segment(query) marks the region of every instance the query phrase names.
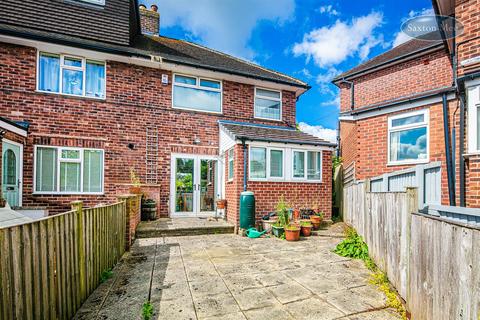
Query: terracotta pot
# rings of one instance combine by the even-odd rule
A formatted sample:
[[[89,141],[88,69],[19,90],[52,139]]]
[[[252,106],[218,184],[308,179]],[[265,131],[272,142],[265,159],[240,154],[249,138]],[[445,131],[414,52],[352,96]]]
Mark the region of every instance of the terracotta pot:
[[[312,222],[312,225],[314,230],[318,230],[320,228],[321,222],[315,222],[317,223]]]
[[[301,226],[301,232],[302,236],[309,237],[311,234],[312,226]]]
[[[315,215],[311,215],[310,217],[310,221],[313,223],[321,223],[321,219],[322,220],[320,216]]]
[[[293,211],[293,217],[295,221],[299,219],[300,215],[300,211],[296,209]]]
[[[298,229],[285,229],[285,237],[287,241],[298,241],[300,237],[300,228],[296,228]]]
[[[6,204],[6,200],[2,198],[0,198],[0,208],[4,208]]]
[[[141,187],[137,186],[131,186],[129,190],[131,194],[142,194]]]
[[[218,200],[217,203],[217,209],[225,209],[226,207],[226,205],[227,201],[223,199],[222,200]]]

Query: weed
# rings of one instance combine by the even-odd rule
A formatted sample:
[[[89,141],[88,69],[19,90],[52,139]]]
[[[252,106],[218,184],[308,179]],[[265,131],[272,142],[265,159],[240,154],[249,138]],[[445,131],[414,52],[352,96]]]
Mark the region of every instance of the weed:
[[[369,259],[368,248],[367,244],[363,241],[362,237],[358,235],[354,228],[347,228],[345,232],[346,238],[340,243],[337,246],[334,250],[334,252],[341,256],[347,257],[364,260]]]
[[[406,312],[405,308],[397,294],[392,288],[388,279],[387,275],[383,272],[377,269],[371,276],[370,283],[376,285],[385,295],[387,299],[386,306],[395,309],[401,315],[402,319],[406,319]]]
[[[103,283],[105,282],[113,276],[113,272],[111,268],[109,268],[102,271],[101,276],[100,282]]]
[[[151,320],[153,316],[154,311],[153,306],[150,302],[151,301],[147,301],[143,304],[142,309],[142,315],[144,320]]]

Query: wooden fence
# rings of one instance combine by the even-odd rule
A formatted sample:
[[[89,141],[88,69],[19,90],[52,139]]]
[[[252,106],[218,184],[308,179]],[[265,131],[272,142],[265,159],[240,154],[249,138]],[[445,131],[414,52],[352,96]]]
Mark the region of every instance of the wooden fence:
[[[365,184],[359,183],[344,189],[344,220],[356,228],[369,247],[370,255],[381,269],[386,272],[391,282],[406,301],[408,309],[415,320],[432,319],[480,319],[480,228],[478,227],[448,220],[444,218],[418,213],[418,202],[416,189],[410,188],[405,192],[371,193],[366,190]]]
[[[72,203],[72,211],[16,226],[0,229],[0,319],[70,319],[90,294],[99,284],[103,271],[114,266],[125,251],[127,228],[131,214],[128,210],[128,200],[109,205],[91,208],[82,208],[82,202]]]

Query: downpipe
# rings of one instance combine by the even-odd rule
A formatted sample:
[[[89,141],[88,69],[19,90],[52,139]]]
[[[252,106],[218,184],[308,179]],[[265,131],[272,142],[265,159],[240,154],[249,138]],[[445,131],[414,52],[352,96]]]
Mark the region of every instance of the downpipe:
[[[455,189],[453,175],[454,174],[451,153],[451,147],[449,130],[448,117],[448,108],[447,95],[445,92],[442,97],[443,110],[443,114],[445,145],[445,149],[447,172],[447,177],[449,198],[449,202],[450,206],[456,206],[455,195]]]

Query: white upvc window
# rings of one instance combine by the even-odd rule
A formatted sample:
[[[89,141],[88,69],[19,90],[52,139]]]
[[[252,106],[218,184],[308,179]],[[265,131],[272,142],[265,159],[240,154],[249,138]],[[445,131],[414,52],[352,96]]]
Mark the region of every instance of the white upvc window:
[[[255,118],[282,121],[282,95],[281,91],[267,89],[255,87],[254,108],[254,114]]]
[[[101,99],[105,99],[106,95],[106,66],[105,62],[92,60],[81,57],[71,55],[55,54],[43,52],[39,52],[37,62],[37,91],[49,93],[54,93],[74,96],[78,96]]]
[[[322,181],[322,151],[296,150],[295,148],[292,152],[292,176],[293,180]]]
[[[98,5],[105,5],[105,0],[80,0],[81,2],[85,2]]]
[[[34,173],[34,193],[39,194],[103,194],[104,188],[104,151],[100,149],[42,146],[35,146]]]
[[[468,118],[468,135],[467,133],[468,141],[468,153],[480,153],[480,85],[474,85],[476,86],[467,87],[467,96]]]
[[[265,147],[259,147],[251,146],[249,149],[249,180],[280,180],[284,179],[285,173],[284,168],[285,150],[281,148]]]
[[[234,148],[230,148],[232,149],[229,149],[227,154],[228,158],[228,181],[232,181],[234,176]]]
[[[174,74],[173,79],[172,100],[173,108],[190,110],[213,113],[222,113],[222,82],[218,80],[210,79],[199,77],[178,74]]]
[[[388,118],[388,165],[394,165],[425,163],[429,161],[429,113],[427,108],[423,110],[396,115]]]

